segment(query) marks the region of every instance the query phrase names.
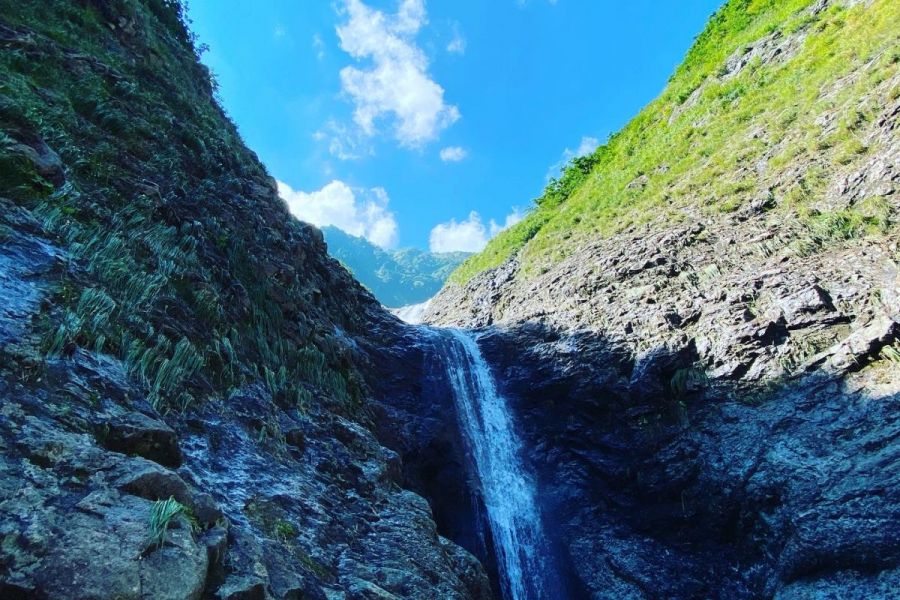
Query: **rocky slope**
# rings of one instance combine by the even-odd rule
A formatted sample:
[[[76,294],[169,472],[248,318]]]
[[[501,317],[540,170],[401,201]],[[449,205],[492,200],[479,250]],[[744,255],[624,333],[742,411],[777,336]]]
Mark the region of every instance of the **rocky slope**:
[[[323,231],[330,255],[339,260],[385,306],[395,308],[422,303],[428,300],[439,291],[449,276],[470,254],[462,252],[442,253],[430,253],[412,247],[388,252],[362,238],[350,235],[334,227],[323,227]]]
[[[514,406],[562,554],[586,596],[601,598],[893,598],[900,583],[900,440],[898,363],[900,359],[900,235],[896,226],[900,180],[900,13],[892,2],[822,2],[801,3],[730,2],[713,21],[662,97],[604,148],[551,185],[531,216],[462,268],[429,307],[427,319],[434,324],[484,328],[481,344]],[[779,99],[767,86],[790,80],[790,94]],[[695,141],[674,152],[685,126]],[[766,24],[771,15],[791,8],[776,28]],[[753,93],[769,102],[746,104]],[[705,73],[694,68],[712,55]],[[850,156],[834,150],[854,144]],[[697,168],[682,170],[679,161],[692,162]]]
[[[1,1],[0,9],[0,459],[0,598],[484,598],[491,595],[482,566],[469,554],[437,533],[428,502],[405,488],[399,456],[375,440],[373,379],[379,366],[402,372],[386,352],[376,365],[368,353],[405,335],[399,324],[330,257],[319,231],[291,219],[267,173],[213,99],[214,88],[184,25],[180,3],[168,0]]]

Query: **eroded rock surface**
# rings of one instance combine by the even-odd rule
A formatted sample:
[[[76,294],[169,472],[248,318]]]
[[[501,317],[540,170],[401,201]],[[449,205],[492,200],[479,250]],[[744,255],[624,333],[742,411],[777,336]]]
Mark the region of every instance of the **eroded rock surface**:
[[[699,209],[706,199],[697,197],[678,223],[662,218],[606,236],[587,236],[565,246],[566,253],[551,261],[530,247],[462,285],[450,284],[428,305],[426,323],[481,329],[480,343],[513,407],[525,438],[529,463],[538,475],[545,513],[564,559],[587,598],[894,598],[900,563],[900,441],[898,361],[900,357],[900,258],[896,222],[900,184],[899,99],[888,91],[900,83],[895,71],[856,102],[875,116],[858,134],[873,148],[850,167],[826,170],[824,191],[816,196],[810,214],[821,217],[877,203],[888,217],[887,226],[871,234],[844,230],[838,221],[819,231],[789,215],[777,180],[769,193],[725,215]],[[809,32],[774,32],[734,53],[707,86],[734,78],[751,65],[788,65]],[[795,182],[817,165],[817,156],[794,160],[781,176]],[[841,5],[867,11],[874,3],[821,1],[810,8],[811,16]],[[838,128],[838,116],[825,109],[816,122],[826,134]],[[648,185],[650,171],[624,185],[636,195]],[[835,81],[818,91],[828,99],[848,81]],[[747,168],[766,178],[769,155]],[[700,101],[700,87],[671,117]],[[863,68],[849,79],[866,76]]]

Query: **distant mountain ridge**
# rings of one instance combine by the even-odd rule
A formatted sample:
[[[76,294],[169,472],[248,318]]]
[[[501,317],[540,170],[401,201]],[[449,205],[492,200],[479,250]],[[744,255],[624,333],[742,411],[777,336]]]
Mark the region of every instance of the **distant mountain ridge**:
[[[386,251],[363,238],[351,235],[335,227],[327,226],[322,228],[330,254],[341,262],[386,306],[395,308],[424,302],[439,291],[449,276],[470,254],[464,252],[442,253],[432,253],[413,248],[406,248],[390,252]]]

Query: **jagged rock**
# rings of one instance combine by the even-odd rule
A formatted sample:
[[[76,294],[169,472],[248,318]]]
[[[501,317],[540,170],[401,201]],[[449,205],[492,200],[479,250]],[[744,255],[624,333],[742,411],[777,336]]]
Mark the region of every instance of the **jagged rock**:
[[[145,554],[148,542],[148,522],[150,503],[145,500],[108,491],[94,493],[71,510],[62,510],[47,502],[35,507],[17,526],[6,520],[3,529],[4,545],[0,555],[5,566],[3,585],[30,591],[40,596],[74,598],[145,598],[199,599],[206,577],[207,565],[206,550],[196,543],[188,527],[170,530],[166,546]],[[17,500],[13,498],[0,501],[0,510],[9,510]]]
[[[776,301],[776,306],[785,320],[789,329],[795,329],[807,327],[818,319],[810,316],[817,313],[830,311],[834,310],[830,297],[825,290],[818,286],[814,286]]]
[[[212,99],[207,69],[200,65],[174,3],[108,1],[77,5],[57,2],[17,5],[15,19],[0,8],[0,46],[28,57],[29,69],[16,75],[23,84],[0,93],[0,153],[5,183],[0,211],[0,598],[324,598],[323,588],[346,598],[344,554],[373,571],[392,569],[389,591],[403,597],[463,597],[478,572],[438,543],[432,513],[405,493],[401,459],[372,434],[373,397],[367,352],[375,340],[403,335],[403,328],[327,254],[321,231],[292,219],[271,178]],[[149,547],[150,512],[156,501],[172,497],[188,508],[187,516],[175,515],[161,548]],[[81,28],[98,17],[104,26],[86,36]],[[397,535],[382,534],[381,521],[396,529]]]
[[[65,180],[65,175],[62,161],[57,153],[53,150],[38,136],[20,131],[12,131],[13,143],[5,145],[5,150],[11,154],[16,155],[27,161],[37,174],[56,186],[62,185]]]
[[[181,465],[182,458],[175,431],[161,421],[150,418],[140,413],[132,412],[101,425],[103,433],[103,442],[105,447],[113,451],[136,455],[152,460],[168,467],[176,468]]]
[[[216,596],[219,600],[266,600],[266,588],[264,580],[250,577],[237,579],[238,578],[229,577],[225,584],[218,589]]]

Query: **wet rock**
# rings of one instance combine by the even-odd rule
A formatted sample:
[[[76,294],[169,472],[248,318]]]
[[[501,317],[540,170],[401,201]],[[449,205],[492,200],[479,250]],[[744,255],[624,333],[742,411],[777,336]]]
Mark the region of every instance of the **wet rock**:
[[[447,554],[468,591],[468,598],[475,600],[490,600],[494,598],[484,567],[474,556],[456,544],[441,536],[440,541],[442,547]]]
[[[299,450],[303,450],[305,446],[305,435],[302,429],[298,428],[293,428],[285,431],[285,440],[287,444]]]
[[[794,582],[778,590],[774,596],[774,600],[819,600],[823,598],[892,598],[900,587],[900,573],[897,569],[874,574],[852,571],[844,571],[822,578],[811,578]]]
[[[185,505],[191,505],[192,501],[191,494],[187,485],[178,474],[151,462],[139,459],[133,459],[121,467],[122,474],[115,480],[118,488],[127,493],[150,500],[165,500],[172,496],[179,502]]]
[[[112,420],[100,426],[103,433],[103,443],[106,448],[118,452],[140,456],[159,463],[167,467],[176,468],[181,465],[182,458],[175,431],[161,421],[150,418],[140,413],[133,412]]]
[[[239,578],[229,577],[225,584],[218,589],[216,596],[219,600],[266,600],[266,589],[265,582],[261,579],[257,577],[249,577]]]

